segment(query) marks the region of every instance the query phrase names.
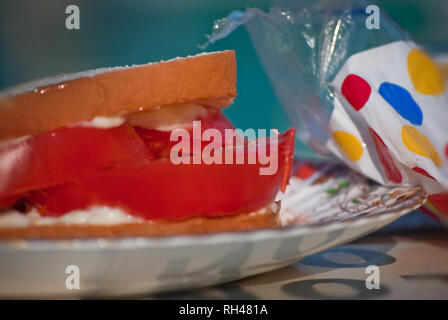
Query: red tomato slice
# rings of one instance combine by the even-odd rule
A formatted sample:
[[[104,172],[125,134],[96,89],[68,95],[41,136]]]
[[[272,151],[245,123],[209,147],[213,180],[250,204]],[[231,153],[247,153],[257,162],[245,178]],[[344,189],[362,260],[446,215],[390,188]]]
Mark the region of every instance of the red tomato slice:
[[[8,198],[0,199],[0,208],[8,208],[13,206],[21,197],[21,195],[17,195]]]
[[[153,129],[148,129],[139,127],[135,127],[135,129],[145,142],[146,144],[155,155],[162,157],[168,157],[170,153],[171,147],[175,145],[178,141],[170,141],[171,131],[161,131]],[[220,131],[224,135],[225,129],[232,129],[234,128],[230,121],[220,112],[215,112],[209,111],[208,116],[204,118],[200,117],[195,120],[201,121],[201,133],[205,130],[210,128],[214,128]],[[191,144],[193,140],[192,128],[188,129],[191,139]],[[202,146],[204,147],[208,142],[203,142]]]
[[[3,200],[34,189],[43,188],[61,183],[88,176],[97,171],[149,161],[153,157],[141,139],[130,125],[123,125],[122,126],[108,129],[101,129],[86,127],[77,127],[63,128],[9,144],[0,146],[0,204],[7,201]]]
[[[252,212],[266,206],[274,200],[280,188],[284,188],[291,173],[293,156],[294,128],[278,136],[278,168],[274,175],[260,175],[259,169],[266,166],[257,161],[253,164],[217,164],[183,164],[175,165],[167,158],[158,158],[147,164],[115,169],[99,173],[85,179],[31,193],[27,202],[37,207],[43,216],[59,216],[69,211],[96,205],[103,205],[122,208],[131,214],[147,219],[161,219],[165,220],[184,219],[196,216],[212,217]],[[267,138],[266,143],[270,152],[277,150]],[[244,148],[246,158],[252,150]],[[232,152],[239,152],[234,148]]]
[[[69,127],[63,128],[9,144],[0,145],[0,208],[10,207],[19,198],[28,191],[52,186],[88,176],[97,171],[145,162],[163,153],[169,153],[169,148],[177,142],[169,142],[170,132],[137,128],[126,124],[122,126],[108,129],[103,129],[87,127]],[[211,113],[206,118],[200,118],[203,130],[213,127],[222,131],[226,128],[234,128],[221,112]]]

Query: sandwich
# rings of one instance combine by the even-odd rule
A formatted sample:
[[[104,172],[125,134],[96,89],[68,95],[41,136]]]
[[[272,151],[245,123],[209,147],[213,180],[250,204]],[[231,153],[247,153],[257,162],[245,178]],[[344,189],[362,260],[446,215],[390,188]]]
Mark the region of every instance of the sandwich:
[[[277,193],[286,187],[292,169],[294,134],[293,128],[282,134],[250,140],[235,132],[235,128],[222,112],[236,97],[236,64],[234,51],[227,50],[130,67],[105,68],[44,79],[14,87],[0,93],[0,239],[35,238],[41,239],[64,238],[159,236],[254,230],[279,227]],[[276,170],[268,174],[260,174],[267,164],[258,158],[257,147],[264,147],[268,153],[276,155]]]

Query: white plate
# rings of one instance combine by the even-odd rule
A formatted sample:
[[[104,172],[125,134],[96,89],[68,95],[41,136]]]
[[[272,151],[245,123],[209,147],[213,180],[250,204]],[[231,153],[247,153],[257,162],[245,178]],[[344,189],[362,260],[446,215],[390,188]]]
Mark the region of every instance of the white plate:
[[[373,185],[360,176],[340,167],[324,166],[307,179],[293,178],[286,194],[281,196],[283,203],[281,218],[289,225],[282,229],[195,236],[181,236],[162,238],[91,239],[83,240],[20,240],[0,242],[0,296],[5,297],[92,297],[143,294],[203,286],[226,282],[284,267],[312,254],[347,242],[372,232],[390,223],[399,217],[419,207],[426,200],[426,194],[419,188],[386,188]],[[80,289],[66,289],[66,279],[72,274],[66,274],[66,269],[70,264],[79,267]]]

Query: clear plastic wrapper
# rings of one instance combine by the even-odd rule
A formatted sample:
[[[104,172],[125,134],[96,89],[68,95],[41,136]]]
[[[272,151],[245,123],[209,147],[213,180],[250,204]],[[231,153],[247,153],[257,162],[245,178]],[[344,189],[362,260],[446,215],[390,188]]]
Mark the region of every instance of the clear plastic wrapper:
[[[227,36],[238,26],[245,26],[271,82],[290,120],[296,128],[297,137],[324,158],[341,160],[353,169],[385,185],[422,185],[429,194],[448,192],[448,89],[442,73],[435,62],[397,25],[381,10],[379,18],[379,29],[367,29],[366,24],[368,3],[357,1],[347,1],[343,4],[329,1],[297,4],[293,7],[273,7],[267,13],[255,8],[230,13],[228,17],[216,21],[209,39],[210,43]]]

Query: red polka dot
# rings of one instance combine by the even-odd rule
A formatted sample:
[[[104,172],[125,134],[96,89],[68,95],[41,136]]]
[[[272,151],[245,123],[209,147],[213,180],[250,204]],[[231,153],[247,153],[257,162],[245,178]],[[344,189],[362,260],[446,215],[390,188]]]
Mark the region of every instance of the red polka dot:
[[[434,180],[437,180],[425,170],[423,168],[417,167],[413,167],[412,170],[418,173]]]
[[[400,183],[402,180],[402,176],[400,172],[393,161],[393,159],[387,147],[384,143],[380,136],[371,128],[369,128],[370,133],[375,144],[379,159],[381,162],[384,168],[386,176],[389,180],[395,183]]]
[[[433,205],[437,208],[442,215],[444,215],[448,216],[448,193],[441,193],[439,194],[435,194],[429,195],[428,199],[430,200]]]
[[[445,155],[448,159],[448,142],[445,146]]]
[[[360,77],[354,74],[349,74],[345,79],[341,87],[341,91],[344,96],[347,100],[357,111],[361,109],[365,105],[369,98],[371,93],[371,88],[367,81]]]

